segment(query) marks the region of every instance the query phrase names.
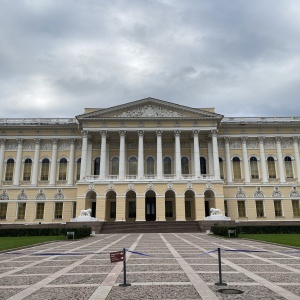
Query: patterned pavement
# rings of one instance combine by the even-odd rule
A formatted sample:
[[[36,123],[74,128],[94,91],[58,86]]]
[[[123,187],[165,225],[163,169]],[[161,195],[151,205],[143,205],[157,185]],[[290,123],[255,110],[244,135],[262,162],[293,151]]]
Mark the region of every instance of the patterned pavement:
[[[204,299],[208,300],[221,299],[278,299],[300,300],[300,251],[286,247],[239,239],[223,239],[199,233],[159,234],[121,234],[97,235],[88,239],[63,241],[41,245],[21,250],[16,254],[0,254],[0,299],[19,300],[23,299],[44,300],[76,299],[80,300],[151,299]],[[109,252],[122,251],[123,247],[132,252],[127,252],[127,282],[132,285],[124,288],[118,285],[123,282],[123,263],[110,263]],[[206,253],[217,249],[221,247],[222,265],[222,279],[228,286],[220,287],[214,284],[219,281],[217,251]],[[235,289],[242,290],[243,294],[224,294],[219,292],[220,289]],[[250,250],[255,252],[241,252],[227,251],[236,249]],[[143,253],[150,256],[144,256],[137,253]]]

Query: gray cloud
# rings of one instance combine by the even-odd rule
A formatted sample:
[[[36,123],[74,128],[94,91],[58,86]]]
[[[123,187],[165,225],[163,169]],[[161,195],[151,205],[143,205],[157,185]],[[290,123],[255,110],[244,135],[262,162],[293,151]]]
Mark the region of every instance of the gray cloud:
[[[151,96],[157,98],[194,107],[215,107],[217,112],[229,116],[281,116],[296,115],[299,108],[300,61],[299,57],[300,5],[298,0],[276,0],[276,7],[273,0],[252,1],[196,0],[187,1],[175,0],[130,1],[78,0],[50,1],[44,0],[26,0],[10,1],[0,0],[0,92],[1,106],[0,117],[72,117],[83,112],[83,107],[106,107]]]

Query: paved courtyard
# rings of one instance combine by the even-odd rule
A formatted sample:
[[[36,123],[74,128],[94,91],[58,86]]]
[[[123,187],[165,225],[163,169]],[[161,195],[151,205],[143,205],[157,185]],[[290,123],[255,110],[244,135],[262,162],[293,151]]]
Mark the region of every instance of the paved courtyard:
[[[288,299],[292,300],[300,299],[300,253],[290,248],[239,239],[222,239],[198,233],[169,234],[121,234],[99,235],[87,239],[62,241],[38,246],[21,250],[16,254],[0,254],[0,299],[19,300],[19,299],[46,300],[62,299],[95,300],[107,299],[111,300],[120,299],[213,299]],[[121,251],[123,247],[136,253],[127,252],[127,282],[132,285],[124,288],[118,285],[123,282],[123,263],[110,263],[109,252]],[[216,249],[221,247],[223,281],[227,283],[227,287],[219,287],[214,284],[219,281],[218,270],[218,257],[217,252],[205,253]],[[242,290],[243,294],[223,294],[217,291],[222,288]],[[236,249],[250,250],[258,252],[244,252],[224,251]],[[145,253],[151,256],[142,256],[137,253]]]

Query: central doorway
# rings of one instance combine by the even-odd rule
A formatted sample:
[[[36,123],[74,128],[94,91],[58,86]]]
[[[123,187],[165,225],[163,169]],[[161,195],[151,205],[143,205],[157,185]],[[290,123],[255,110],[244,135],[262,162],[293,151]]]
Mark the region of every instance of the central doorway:
[[[156,196],[154,192],[153,191],[149,191],[146,193],[145,200],[145,220],[148,221],[155,221],[156,219]]]

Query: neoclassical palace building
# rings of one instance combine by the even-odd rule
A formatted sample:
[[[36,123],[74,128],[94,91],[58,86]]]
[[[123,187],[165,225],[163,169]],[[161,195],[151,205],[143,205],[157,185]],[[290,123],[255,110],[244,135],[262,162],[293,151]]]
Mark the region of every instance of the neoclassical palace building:
[[[227,216],[236,221],[289,220],[300,220],[300,157],[299,153],[300,117],[228,117],[215,113],[213,108],[193,108],[152,98],[147,98],[108,108],[85,109],[85,113],[70,119],[51,118],[31,119],[0,119],[0,173],[1,177],[0,198],[0,223],[40,223],[67,222],[79,215],[81,210],[91,208],[93,217],[101,221],[169,221],[202,220],[209,215],[210,208],[219,208]]]

